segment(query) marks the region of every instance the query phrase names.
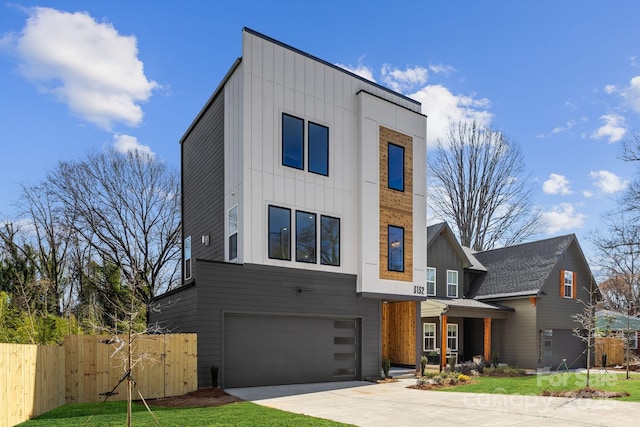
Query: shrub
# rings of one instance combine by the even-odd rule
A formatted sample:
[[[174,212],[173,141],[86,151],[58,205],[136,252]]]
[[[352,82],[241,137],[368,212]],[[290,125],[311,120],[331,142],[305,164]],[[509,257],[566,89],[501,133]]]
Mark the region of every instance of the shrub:
[[[513,367],[498,366],[500,367],[487,367],[483,369],[483,374],[487,376],[498,377],[515,377],[526,376],[526,370]]]
[[[457,376],[457,380],[460,382],[465,382],[469,381],[470,377],[464,374],[460,374]]]

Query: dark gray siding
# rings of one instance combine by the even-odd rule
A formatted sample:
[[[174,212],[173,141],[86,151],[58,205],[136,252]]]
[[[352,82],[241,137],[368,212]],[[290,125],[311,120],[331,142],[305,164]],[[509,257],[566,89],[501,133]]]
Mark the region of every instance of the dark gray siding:
[[[162,332],[175,333],[198,333],[198,329],[197,312],[195,308],[198,297],[198,289],[194,286],[186,286],[165,294],[154,299],[154,301],[150,306],[148,322],[150,326],[156,326],[162,329]]]
[[[224,261],[224,226],[225,222],[224,201],[224,91],[220,91],[217,96],[213,99],[182,141],[181,147],[182,171],[182,185],[183,203],[182,216],[183,236],[192,236],[192,258],[220,261]],[[203,245],[200,240],[203,235],[209,235],[209,245]]]
[[[571,315],[582,311],[584,307],[579,300],[589,302],[589,295],[588,291],[590,284],[590,273],[581,255],[577,244],[575,240],[559,260],[557,264],[547,279],[543,288],[544,296],[538,297],[538,329],[571,329],[581,326],[574,321]],[[572,271],[577,273],[577,299],[563,298],[560,294],[560,271],[564,269]],[[591,284],[594,288],[597,284]]]
[[[224,343],[224,319],[226,314],[288,315],[359,319],[361,331],[361,353],[360,378],[379,375],[380,370],[381,322],[381,300],[356,297],[356,276],[351,275],[248,264],[242,265],[197,260],[196,266],[198,273],[195,286],[197,299],[191,309],[197,312],[197,325],[192,329],[177,323],[172,324],[172,319],[179,317],[174,313],[182,303],[188,304],[193,296],[190,290],[184,290],[187,296],[179,301],[173,310],[164,310],[154,316],[154,320],[162,321],[171,329],[198,333],[198,379],[200,387],[211,386],[210,367],[216,365],[221,367],[220,379],[225,378]],[[254,356],[259,357],[260,349],[256,347]],[[172,296],[181,298],[181,291]],[[311,334],[308,340],[315,340]]]
[[[428,249],[427,256],[427,266],[436,269],[436,297],[447,298],[447,270],[454,270],[458,271],[458,297],[462,298],[466,290],[463,283],[464,279],[463,261],[460,258],[455,250],[451,246],[450,242],[445,237],[437,237],[431,244]]]

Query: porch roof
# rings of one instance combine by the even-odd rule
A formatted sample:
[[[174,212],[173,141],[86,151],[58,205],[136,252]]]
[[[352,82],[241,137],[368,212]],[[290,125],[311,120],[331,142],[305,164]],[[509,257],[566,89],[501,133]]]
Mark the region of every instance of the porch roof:
[[[442,314],[446,314],[451,317],[490,318],[502,319],[506,318],[508,312],[514,311],[512,308],[499,305],[482,302],[474,299],[467,299],[463,298],[459,299],[429,298],[421,303],[421,317],[437,317]]]

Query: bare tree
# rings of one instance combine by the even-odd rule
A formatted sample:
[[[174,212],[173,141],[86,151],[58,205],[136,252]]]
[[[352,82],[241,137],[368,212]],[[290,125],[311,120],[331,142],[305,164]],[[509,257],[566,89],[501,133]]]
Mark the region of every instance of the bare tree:
[[[61,162],[47,178],[47,184],[63,204],[68,223],[95,252],[100,261],[115,265],[122,275],[122,283],[136,283],[134,291],[137,298],[146,304],[157,294],[170,288],[177,282],[180,254],[179,240],[180,234],[180,190],[178,174],[164,163],[145,153],[134,151],[124,154],[112,150],[105,152],[88,154],[83,160],[74,162]]]
[[[634,212],[622,210],[618,212],[611,213],[603,217],[603,228],[607,231],[596,231],[589,237],[596,250],[596,261],[603,279],[600,284],[603,300],[603,304],[605,308],[619,312],[625,312],[629,304],[640,304],[640,224]]]
[[[590,388],[590,378],[591,356],[596,333],[596,309],[599,297],[597,288],[594,283],[590,282],[589,289],[585,288],[589,296],[589,301],[578,300],[583,306],[582,311],[572,314],[571,316],[575,322],[576,322],[580,325],[573,329],[573,335],[585,342],[587,349],[587,365],[586,388]]]
[[[479,251],[521,242],[536,233],[539,222],[539,213],[533,208],[531,180],[525,175],[523,157],[518,147],[500,132],[472,123],[460,122],[451,125],[445,140],[439,138],[437,147],[428,155],[428,168],[430,205],[436,215],[450,223],[457,232],[461,244]]]

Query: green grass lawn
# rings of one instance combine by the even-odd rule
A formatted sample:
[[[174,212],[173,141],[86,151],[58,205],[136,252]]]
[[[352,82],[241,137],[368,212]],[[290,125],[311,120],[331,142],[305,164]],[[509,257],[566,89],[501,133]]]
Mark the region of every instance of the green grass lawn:
[[[180,409],[159,407],[152,407],[153,413],[158,419],[161,426],[318,426],[347,426],[340,423],[268,408],[249,402],[240,402],[217,407]],[[41,426],[116,426],[120,427],[126,424],[126,402],[116,402],[77,404],[65,405],[19,425],[28,427]],[[132,426],[156,426],[155,421],[143,405],[134,404],[132,414]],[[87,421],[92,414],[91,420]]]
[[[473,383],[439,389],[444,392],[500,393],[505,394],[540,395],[544,390],[555,391],[576,390],[586,386],[586,373],[553,373],[546,375],[533,375],[522,377],[473,377]],[[627,380],[624,373],[615,373],[603,374],[591,372],[590,377],[590,388],[608,391],[623,392],[629,393],[629,397],[618,398],[619,400],[640,402],[640,375],[634,374]]]

